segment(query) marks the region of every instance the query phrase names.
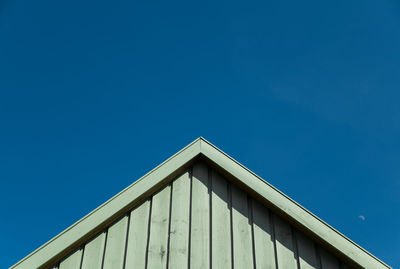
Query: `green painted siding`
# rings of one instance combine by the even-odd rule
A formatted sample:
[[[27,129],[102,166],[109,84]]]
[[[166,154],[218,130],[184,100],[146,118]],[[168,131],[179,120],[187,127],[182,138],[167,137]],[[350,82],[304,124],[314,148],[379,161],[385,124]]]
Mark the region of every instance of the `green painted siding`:
[[[122,269],[154,269],[207,268],[221,269],[225,268],[290,269],[331,269],[350,268],[327,250],[320,247],[315,242],[255,200],[244,191],[223,177],[204,163],[196,163],[170,183],[162,188],[137,207],[126,213],[116,222],[92,239],[50,268],[67,269],[99,269],[103,268]]]

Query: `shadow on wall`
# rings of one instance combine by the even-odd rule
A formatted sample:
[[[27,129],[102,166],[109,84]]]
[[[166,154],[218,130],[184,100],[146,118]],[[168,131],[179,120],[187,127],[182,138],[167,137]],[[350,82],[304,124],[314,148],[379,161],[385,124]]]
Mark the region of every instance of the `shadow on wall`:
[[[235,249],[235,245],[242,249],[243,244],[252,249],[253,263],[256,268],[333,268],[350,268],[345,264],[333,255],[324,249],[307,236],[273,213],[249,195],[209,168],[208,188],[211,196],[211,207],[213,210],[213,201],[220,200],[225,206],[231,217],[230,222],[231,236],[232,244],[226,247]],[[206,184],[206,180],[200,180]],[[215,235],[211,231],[211,237]],[[217,214],[212,214],[213,218]],[[244,218],[247,223],[243,223]],[[234,257],[236,253],[233,249]]]
[[[58,269],[87,268],[97,266],[104,269],[125,268],[188,268],[219,268],[320,269],[344,269],[349,267],[298,230],[257,201],[244,191],[223,177],[205,163],[198,162],[143,202],[138,205],[100,233],[93,240],[86,242],[69,256],[57,263],[54,268]]]

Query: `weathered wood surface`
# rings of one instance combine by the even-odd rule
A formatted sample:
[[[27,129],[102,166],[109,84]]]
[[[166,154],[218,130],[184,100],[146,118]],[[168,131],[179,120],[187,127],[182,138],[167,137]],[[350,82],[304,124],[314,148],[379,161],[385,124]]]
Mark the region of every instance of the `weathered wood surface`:
[[[153,196],[152,203],[151,219],[150,228],[150,235],[148,249],[148,261],[147,268],[152,269],[162,269],[166,268],[168,251],[168,238],[169,220],[170,202],[171,188],[169,184],[159,192]]]
[[[124,217],[114,224],[108,229],[104,259],[103,269],[123,269],[125,250],[127,229],[128,225],[128,216],[124,216]]]
[[[289,224],[279,217],[274,215],[275,240],[276,246],[276,252],[278,268],[293,269],[297,269],[297,263],[294,250],[292,230]]]
[[[128,208],[132,205],[138,203],[149,197],[144,197],[154,192],[156,188],[170,180],[192,164],[199,158],[205,158],[212,166],[217,168],[221,173],[228,174],[237,182],[259,198],[271,206],[276,210],[288,216],[307,231],[311,231],[313,235],[320,242],[343,256],[348,260],[362,268],[388,269],[390,267],[351,241],[271,185],[259,177],[206,140],[200,137],[176,154],[106,202],[52,239],[10,268],[20,269],[42,268],[58,262],[53,259],[64,256],[73,251],[77,244],[81,244],[96,232],[106,228],[109,223],[122,214],[127,214]],[[205,259],[212,262],[211,252]],[[212,241],[212,237],[203,241]],[[212,244],[208,248],[212,251]],[[192,245],[190,242],[189,253]],[[209,232],[212,233],[212,227]],[[205,255],[204,251],[200,253]]]
[[[82,260],[82,264],[81,269],[101,269],[102,265],[104,250],[106,233],[104,232],[103,232],[97,236],[92,240],[87,243],[84,248],[84,252]]]
[[[252,211],[253,217],[254,240],[255,250],[256,264],[256,268],[271,269],[276,269],[275,253],[274,248],[274,238],[269,211],[263,206],[256,201],[253,201]]]
[[[210,264],[210,199],[209,188],[208,167],[203,163],[198,163],[193,166],[192,179],[191,223],[190,266],[191,269],[205,269],[209,268]]]
[[[230,199],[230,196],[228,192],[228,182],[213,170],[212,175],[212,187],[211,185],[212,193],[212,232],[211,238],[212,244],[212,268],[232,268],[232,264],[231,253],[232,253],[231,244]]]
[[[80,269],[80,267],[82,256],[82,249],[79,249],[76,251],[65,259],[66,260],[61,261],[59,268],[60,269]]]
[[[168,184],[162,187],[116,222],[82,246],[76,251],[51,268],[66,269],[170,269],[198,268],[239,269],[243,268],[272,269],[328,269],[351,268],[317,244],[303,233],[293,227],[284,219],[253,198],[246,192],[222,176],[203,162],[195,164]]]
[[[189,238],[190,194],[190,176],[188,171],[173,182],[172,197],[171,220],[170,234],[169,257],[169,268],[183,269],[188,267],[189,243]]]
[[[251,222],[249,219],[250,215],[247,194],[243,191],[235,186],[232,186],[232,219],[233,241],[233,262],[235,268],[253,268],[253,258],[252,239]]]
[[[149,220],[150,206],[150,200],[147,200],[133,210],[130,214],[130,221],[127,246],[126,255],[125,269],[145,269],[146,263],[146,252],[148,233]]]
[[[301,269],[317,269],[318,267],[318,260],[314,242],[308,238],[302,233],[298,231],[296,231],[297,246],[298,250],[299,264]]]

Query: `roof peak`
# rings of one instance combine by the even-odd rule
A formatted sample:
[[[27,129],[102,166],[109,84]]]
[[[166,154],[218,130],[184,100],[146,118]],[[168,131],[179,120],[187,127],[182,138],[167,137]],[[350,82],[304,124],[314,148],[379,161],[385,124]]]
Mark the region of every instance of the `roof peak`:
[[[117,218],[131,206],[157,190],[163,185],[170,181],[184,169],[188,167],[201,156],[222,172],[229,175],[256,195],[271,204],[283,215],[305,229],[313,233],[316,238],[353,262],[364,268],[391,268],[356,244],[280,191],[235,160],[203,137],[200,136],[171,157],[97,208],[10,268],[22,269],[29,268],[41,268],[64,255],[73,248],[85,240],[96,231],[109,224]]]

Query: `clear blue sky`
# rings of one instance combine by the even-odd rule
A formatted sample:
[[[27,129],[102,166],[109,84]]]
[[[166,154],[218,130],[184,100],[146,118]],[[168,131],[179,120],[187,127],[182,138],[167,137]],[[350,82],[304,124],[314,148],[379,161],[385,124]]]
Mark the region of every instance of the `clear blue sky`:
[[[277,1],[106,1],[2,0],[0,4],[0,198],[1,223],[0,268],[12,265],[199,136],[203,136],[391,266],[400,268],[400,4],[397,0]]]

